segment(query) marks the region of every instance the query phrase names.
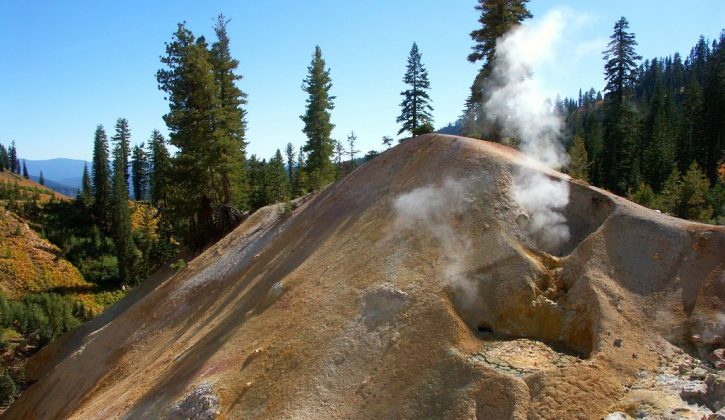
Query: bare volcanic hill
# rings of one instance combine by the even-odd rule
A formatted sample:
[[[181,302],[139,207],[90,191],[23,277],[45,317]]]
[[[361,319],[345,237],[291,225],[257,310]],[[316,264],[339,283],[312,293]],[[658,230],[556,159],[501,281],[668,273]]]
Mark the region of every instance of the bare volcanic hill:
[[[716,356],[725,336],[725,229],[671,218],[536,165],[514,150],[496,144],[452,136],[426,135],[406,142],[382,154],[286,215],[282,205],[263,208],[179,272],[161,271],[104,314],[53,343],[29,361],[27,376],[36,382],[6,411],[7,418],[213,418],[600,418],[610,413],[696,416],[720,410],[725,392],[724,378],[705,358]],[[568,200],[563,212],[568,235],[558,242],[548,242],[547,232],[531,228],[539,220],[522,208],[512,192],[513,175],[523,167],[569,185]]]

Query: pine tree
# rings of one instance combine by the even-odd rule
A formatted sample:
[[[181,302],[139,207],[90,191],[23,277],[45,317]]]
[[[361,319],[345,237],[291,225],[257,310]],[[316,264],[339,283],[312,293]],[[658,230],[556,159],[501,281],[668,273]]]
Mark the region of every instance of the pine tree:
[[[579,179],[584,181],[588,181],[588,170],[590,165],[582,136],[576,136],[572,145],[569,151],[570,161],[568,167],[568,173],[574,178]]]
[[[247,102],[247,95],[236,86],[236,82],[243,78],[236,73],[239,62],[231,56],[227,28],[228,21],[221,13],[217,18],[214,30],[218,40],[211,45],[211,55],[210,59],[213,69],[215,81],[219,90],[219,106],[221,110],[215,127],[217,138],[214,144],[214,158],[223,193],[222,203],[227,206],[235,205],[241,207],[246,205],[246,184],[248,183],[246,170],[245,155],[246,144],[245,140],[246,124],[245,117],[246,113],[243,107]]]
[[[28,171],[26,166],[26,162],[24,158],[22,165],[22,170],[23,176],[25,179],[29,179]]]
[[[101,228],[107,231],[110,227],[111,207],[111,183],[109,163],[108,141],[103,126],[99,125],[95,130],[92,168],[94,215]]]
[[[350,157],[350,161],[351,171],[356,167],[355,157],[360,151],[355,149],[356,141],[357,143],[357,138],[354,132],[351,132],[347,137],[348,147],[347,151]]]
[[[171,204],[176,231],[199,246],[208,239],[213,229],[213,210],[225,199],[220,182],[219,157],[222,149],[217,141],[220,130],[217,130],[222,112],[219,91],[205,38],[197,38],[180,22],[171,42],[166,44],[166,55],[160,61],[168,67],[157,72],[157,79],[160,89],[166,92],[169,103],[169,112],[163,117],[169,129],[170,143],[178,149],[172,167],[173,172],[171,184],[180,194],[169,194],[166,198],[175,198]]]
[[[635,80],[637,68],[636,61],[640,60],[642,57],[636,54],[634,48],[637,44],[634,33],[628,32],[629,24],[625,17],[621,17],[615,24],[613,33],[610,37],[607,50],[603,51],[605,62],[605,77],[607,82],[605,90],[609,96],[612,96],[620,103],[624,102],[626,95],[630,92]]]
[[[129,213],[129,201],[127,182],[125,178],[125,170],[128,165],[122,141],[118,141],[114,149],[112,195],[112,224],[111,231],[118,261],[119,276],[120,286],[134,284],[136,280],[134,274],[134,246]]]
[[[9,166],[12,173],[19,173],[20,170],[18,162],[16,144],[15,146],[15,142],[13,139],[9,148],[8,152],[10,164]]]
[[[333,140],[334,159],[334,163],[336,171],[336,175],[335,179],[338,180],[342,177],[342,164],[343,163],[342,159],[345,152],[344,146],[342,142],[337,140]]]
[[[668,113],[667,101],[661,79],[659,77],[656,82],[650,105],[650,114],[647,120],[640,145],[641,151],[641,165],[642,175],[646,183],[652,186],[655,191],[659,191],[667,177],[674,163],[675,153],[673,134],[669,123],[671,117]]]
[[[267,180],[266,197],[269,204],[284,202],[289,200],[289,191],[290,187],[284,165],[284,161],[281,153],[279,149],[277,149],[276,153],[269,163],[267,173]]]
[[[93,196],[92,185],[91,180],[88,169],[88,165],[85,163],[82,178],[80,195],[79,197],[81,201],[84,205],[88,207],[92,204]]]
[[[306,166],[306,161],[303,150],[300,150],[298,154],[297,166],[298,170],[297,171],[292,189],[293,191],[293,197],[299,197],[304,195],[308,192],[309,188],[309,183],[306,171],[300,170]]]
[[[149,184],[150,200],[152,204],[158,208],[163,208],[167,199],[167,195],[170,187],[170,179],[171,167],[170,156],[165,144],[165,140],[163,136],[158,130],[154,130],[149,140]]]
[[[433,109],[430,103],[430,98],[428,92],[430,85],[427,71],[421,61],[421,55],[415,42],[414,42],[410,51],[407,64],[407,70],[402,81],[410,87],[401,93],[404,99],[401,103],[401,113],[395,122],[402,123],[402,127],[397,134],[407,131],[414,135],[419,127],[427,123],[432,124],[432,117],[431,113]]]
[[[39,176],[39,178],[38,183],[43,186],[45,186],[45,179],[42,171],[41,169]]]
[[[685,79],[686,71],[680,53],[675,52],[672,60],[671,69],[666,85],[670,88],[669,94],[673,96],[674,101],[679,105],[682,101],[683,93],[682,88],[686,86]]]
[[[679,200],[678,212],[678,216],[686,219],[699,221],[705,223],[710,223],[713,215],[713,208],[709,205],[707,197],[710,187],[710,183],[706,175],[700,168],[696,161],[693,161],[684,176],[682,182],[681,195]]]
[[[265,206],[269,203],[267,196],[268,189],[267,176],[267,162],[263,160],[260,161],[253,153],[248,160],[249,170],[250,192],[250,204],[252,211]]]
[[[294,171],[295,159],[296,155],[295,152],[294,147],[292,143],[288,143],[285,150],[288,174],[288,179],[291,187],[294,181]]]
[[[682,107],[682,121],[678,140],[677,155],[680,170],[686,170],[689,166],[700,154],[704,137],[704,112],[702,95],[702,91],[696,77],[690,77],[690,81],[685,92],[685,98]]]
[[[133,195],[135,200],[144,200],[146,197],[148,181],[148,158],[145,149],[144,142],[139,145],[134,146],[132,154],[131,166],[133,177]]]
[[[121,158],[125,164],[121,169],[122,169],[127,190],[129,187],[129,166],[128,164],[131,152],[130,145],[130,130],[128,122],[125,118],[119,118],[116,123],[115,128],[116,131],[114,135],[111,139],[115,143]]]
[[[681,173],[675,165],[670,172],[670,174],[664,184],[659,199],[659,205],[662,211],[672,215],[677,215],[681,213],[681,209],[679,207],[679,203],[682,192],[682,184]]]
[[[8,163],[9,159],[8,152],[4,145],[0,143],[0,172],[2,172],[9,169],[9,165]]]
[[[302,150],[307,153],[307,160],[305,169],[315,190],[319,190],[323,186],[332,181],[335,174],[330,158],[333,150],[333,146],[330,134],[335,125],[331,123],[330,111],[334,108],[334,96],[330,96],[329,92],[332,86],[329,69],[325,69],[325,64],[320,47],[316,46],[311,63],[308,67],[308,75],[303,82],[303,89],[308,95],[306,102],[306,113],[300,117],[304,123],[303,131],[307,137],[307,141]]]
[[[393,138],[389,136],[385,136],[382,138],[382,142],[388,149],[390,148],[393,141]]]
[[[710,48],[703,35],[701,35],[696,44],[692,49],[687,59],[690,67],[692,76],[696,78],[700,87],[706,84],[705,78],[707,67],[707,61],[710,55]]]
[[[636,191],[628,193],[627,198],[632,201],[649,208],[655,208],[659,207],[658,197],[657,196],[649,185],[642,183],[640,183],[639,187]]]
[[[471,88],[471,93],[466,102],[466,107],[464,114],[463,134],[470,137],[479,137],[484,135],[484,126],[485,118],[482,105],[485,99],[485,90],[492,72],[497,40],[526,19],[533,17],[526,6],[529,0],[479,0],[475,9],[481,13],[478,21],[481,25],[480,29],[472,31],[470,35],[475,44],[472,48],[473,52],[468,57],[468,62],[475,63],[482,60],[483,64],[475,78]]]
[[[698,161],[702,163],[702,168],[712,182],[716,181],[719,167],[723,160],[725,149],[725,30],[720,35],[719,42],[713,41],[711,53],[707,60],[707,64],[703,95],[705,131],[704,140],[697,157]]]
[[[589,181],[596,185],[601,185],[601,160],[603,145],[603,132],[601,107],[594,107],[587,112],[584,136],[585,145],[589,161],[591,162],[589,173]]]
[[[635,53],[634,48],[637,44],[633,34],[627,31],[629,25],[626,18],[622,17],[614,24],[614,30],[607,48],[604,52],[606,85],[606,102],[602,160],[603,185],[620,194],[624,193],[629,187],[638,185],[638,151],[636,150],[637,126],[636,114],[629,101],[637,70],[636,61],[642,58]]]

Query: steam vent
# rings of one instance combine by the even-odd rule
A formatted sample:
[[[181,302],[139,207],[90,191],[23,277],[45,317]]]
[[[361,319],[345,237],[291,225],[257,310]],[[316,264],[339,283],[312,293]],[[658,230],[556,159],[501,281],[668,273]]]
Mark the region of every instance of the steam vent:
[[[512,418],[703,418],[719,411],[725,403],[724,355],[725,322],[725,229],[668,217],[538,165],[514,150],[498,144],[452,136],[425,135],[392,148],[313,197],[298,202],[290,215],[281,205],[262,208],[181,270],[163,269],[104,314],[48,345],[28,362],[27,377],[35,383],[4,413],[7,418],[451,418],[507,419]],[[523,170],[568,187],[568,198],[558,212],[565,234],[553,239],[542,220],[520,205],[513,191],[516,177]]]

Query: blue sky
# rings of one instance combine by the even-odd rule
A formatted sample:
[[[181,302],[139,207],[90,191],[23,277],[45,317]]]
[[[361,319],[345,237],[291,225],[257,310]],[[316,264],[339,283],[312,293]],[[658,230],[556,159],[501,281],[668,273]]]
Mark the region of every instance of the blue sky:
[[[166,132],[162,117],[168,108],[154,78],[167,42],[179,21],[185,20],[192,31],[213,40],[212,19],[220,12],[232,19],[229,28],[233,56],[240,60],[241,88],[248,93],[248,152],[267,158],[290,141],[297,147],[305,142],[300,117],[304,109],[305,94],[300,88],[315,45],[320,45],[331,72],[336,106],[332,114],[335,138],[343,139],[354,130],[361,150],[380,149],[383,135],[395,136],[405,62],[412,42],[417,41],[430,76],[436,128],[455,120],[460,113],[471,82],[479,66],[465,61],[472,44],[468,33],[477,27],[476,1],[407,0],[333,1],[124,1],[0,1],[0,144],[15,140],[22,158],[33,159],[60,157],[91,159],[94,126],[102,123],[110,133],[118,116],[129,119],[134,142],[146,141],[154,127]],[[580,88],[603,88],[601,53],[617,17],[626,15],[639,43],[637,51],[646,58],[680,52],[685,56],[700,34],[712,39],[725,27],[725,0],[664,1],[650,0],[605,1],[531,0],[530,7],[535,20],[554,8],[566,8],[582,17],[564,33],[568,40],[557,52],[555,63],[538,72],[542,84],[550,91],[573,97]]]

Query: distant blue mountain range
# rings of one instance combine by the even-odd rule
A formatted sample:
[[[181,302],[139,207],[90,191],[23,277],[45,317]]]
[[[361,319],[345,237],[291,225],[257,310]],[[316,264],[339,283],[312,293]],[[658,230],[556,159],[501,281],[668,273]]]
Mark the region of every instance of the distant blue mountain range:
[[[90,170],[90,162],[82,160],[62,158],[44,160],[25,160],[26,165],[31,179],[37,181],[42,170],[46,186],[58,192],[72,197],[76,195],[80,188],[82,180],[83,168],[87,164]]]

